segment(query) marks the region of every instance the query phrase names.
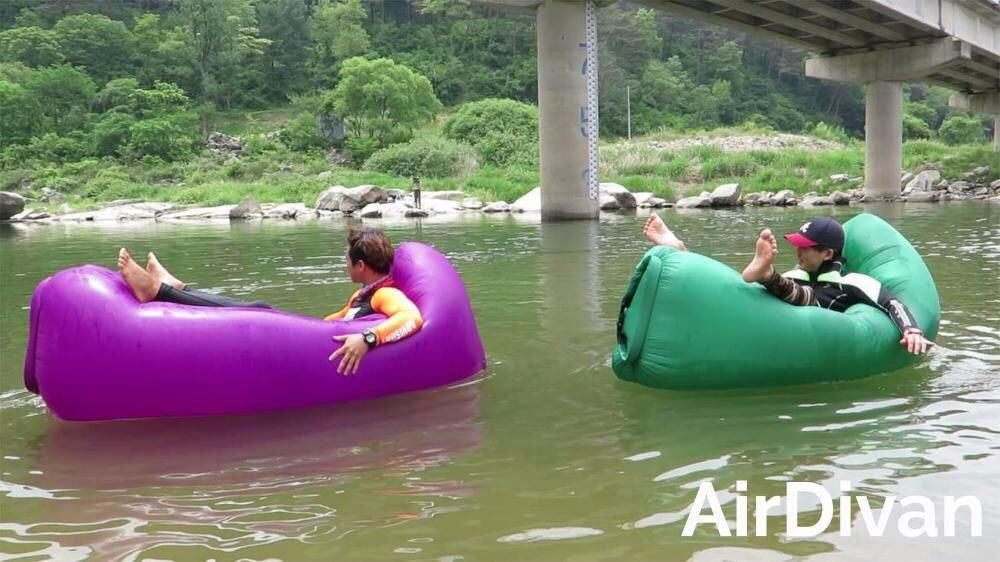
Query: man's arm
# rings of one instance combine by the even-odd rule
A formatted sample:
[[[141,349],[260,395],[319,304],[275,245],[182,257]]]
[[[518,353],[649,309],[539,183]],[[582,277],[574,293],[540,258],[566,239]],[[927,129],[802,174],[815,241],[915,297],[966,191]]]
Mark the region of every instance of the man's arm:
[[[816,304],[815,294],[813,288],[805,285],[800,285],[793,280],[779,274],[772,268],[770,274],[762,282],[766,290],[771,294],[790,304],[797,306],[812,306]]]
[[[879,307],[886,311],[890,318],[900,331],[900,333],[905,335],[908,331],[921,331],[914,317],[903,302],[896,298],[891,292],[882,287],[879,292],[877,303]]]
[[[376,291],[371,302],[373,310],[386,316],[386,320],[374,328],[379,345],[400,340],[418,331],[422,326],[422,316],[414,303],[396,288],[386,287]]]

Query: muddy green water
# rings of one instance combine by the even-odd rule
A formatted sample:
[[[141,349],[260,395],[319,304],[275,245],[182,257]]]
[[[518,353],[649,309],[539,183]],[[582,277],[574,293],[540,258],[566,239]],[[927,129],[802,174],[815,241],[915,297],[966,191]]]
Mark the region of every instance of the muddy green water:
[[[925,257],[939,288],[943,310],[939,347],[913,368],[856,382],[728,392],[659,392],[616,380],[608,365],[619,298],[634,265],[648,246],[639,232],[644,216],[608,216],[595,223],[543,224],[527,216],[384,225],[395,242],[413,238],[434,244],[451,258],[467,283],[488,355],[488,371],[464,385],[383,400],[315,410],[234,418],[71,424],[50,418],[41,399],[25,391],[21,380],[29,297],[36,283],[59,269],[88,262],[111,266],[119,245],[141,255],[153,248],[180,278],[207,289],[266,300],[286,309],[317,316],[339,309],[352,288],[341,263],[345,223],[68,226],[0,226],[0,559],[50,560],[728,560],[994,560],[1000,544],[1000,244],[1000,206],[985,204],[868,206],[903,231]],[[735,520],[736,481],[748,481],[748,495],[784,495],[786,481],[813,482],[835,493],[844,479],[879,506],[885,496],[927,495],[937,506],[937,531],[943,532],[943,496],[974,495],[982,502],[983,537],[970,538],[969,518],[960,511],[955,538],[904,538],[893,513],[886,537],[870,537],[855,511],[852,537],[839,536],[836,517],[826,533],[805,540],[787,537],[783,517],[770,518],[766,537],[722,537],[708,524],[688,538],[681,531],[700,482],[712,481],[729,520]],[[757,230],[792,231],[810,215],[805,209],[763,209],[732,212],[662,213],[690,248],[740,268],[748,260]],[[793,266],[791,248],[782,242],[779,263]],[[862,209],[825,210],[843,221]],[[818,519],[819,507],[804,505],[806,523]]]

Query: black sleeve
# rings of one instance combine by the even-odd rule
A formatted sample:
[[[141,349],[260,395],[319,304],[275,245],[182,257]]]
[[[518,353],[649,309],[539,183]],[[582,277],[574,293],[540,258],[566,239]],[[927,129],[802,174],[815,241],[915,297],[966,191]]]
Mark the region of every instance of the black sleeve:
[[[905,334],[909,330],[920,330],[916,320],[903,302],[899,300],[889,291],[882,287],[879,292],[878,306],[884,310],[900,331],[901,334]]]

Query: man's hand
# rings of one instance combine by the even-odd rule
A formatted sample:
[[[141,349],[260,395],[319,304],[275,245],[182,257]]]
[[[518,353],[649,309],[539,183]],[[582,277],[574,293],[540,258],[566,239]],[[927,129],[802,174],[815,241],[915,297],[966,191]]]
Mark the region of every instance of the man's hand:
[[[929,347],[933,346],[933,343],[925,338],[921,330],[910,328],[912,329],[907,329],[899,343],[905,347],[911,353],[918,355],[925,353]]]
[[[354,375],[358,370],[360,362],[369,349],[363,338],[362,334],[351,334],[349,335],[334,336],[332,340],[343,342],[343,345],[329,356],[329,361],[333,361],[339,356],[343,356],[337,368],[338,373],[344,375]]]

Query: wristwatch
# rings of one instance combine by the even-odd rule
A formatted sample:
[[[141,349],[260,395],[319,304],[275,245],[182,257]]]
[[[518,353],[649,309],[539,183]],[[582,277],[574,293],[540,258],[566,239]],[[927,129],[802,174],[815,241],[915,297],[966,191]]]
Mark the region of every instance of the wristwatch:
[[[364,341],[370,349],[377,345],[378,341],[376,334],[371,330],[365,330],[362,334]]]

